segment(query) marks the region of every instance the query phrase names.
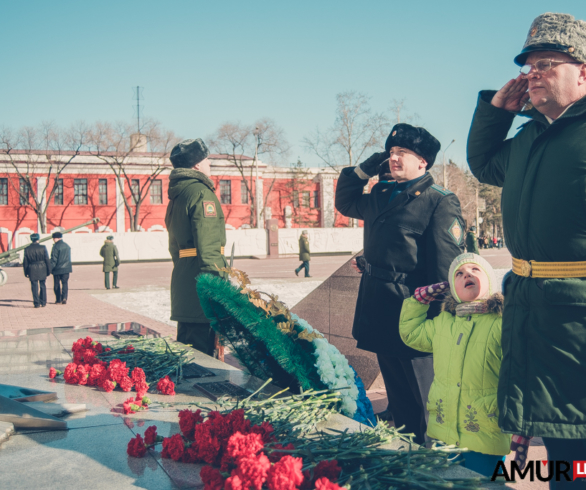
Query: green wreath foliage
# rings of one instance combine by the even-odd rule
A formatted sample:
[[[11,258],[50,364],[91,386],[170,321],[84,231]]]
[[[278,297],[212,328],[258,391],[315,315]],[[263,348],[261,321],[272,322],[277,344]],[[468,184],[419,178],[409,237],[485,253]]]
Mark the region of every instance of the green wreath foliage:
[[[223,337],[223,343],[232,347],[234,354],[251,374],[261,379],[273,378],[273,382],[279,386],[293,389],[296,384],[305,390],[312,389],[322,390],[327,388],[321,380],[316,370],[312,343],[304,340],[296,340],[279,330],[277,324],[286,319],[268,316],[264,310],[254,305],[245,294],[229,282],[212,274],[203,274],[197,277],[197,290],[201,305],[205,314],[211,321],[212,328]]]

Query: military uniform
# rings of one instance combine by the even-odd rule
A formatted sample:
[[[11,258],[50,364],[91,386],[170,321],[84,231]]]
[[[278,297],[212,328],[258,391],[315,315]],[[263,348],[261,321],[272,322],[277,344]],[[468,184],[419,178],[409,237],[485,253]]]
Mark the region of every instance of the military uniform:
[[[428,169],[432,166],[440,146],[439,142],[424,129],[398,123],[392,130],[385,145],[386,153],[375,154],[356,168],[345,168],[340,175],[336,190],[336,207],[342,215],[364,221],[364,249],[365,269],[361,279],[352,333],[358,348],[376,353],[387,391],[388,407],[397,426],[405,425],[405,431],[415,433],[415,441],[422,444],[426,429],[426,402],[433,375],[433,357],[406,346],[399,335],[399,319],[404,299],[411,296],[416,288],[447,280],[449,267],[454,258],[462,252],[464,240],[464,230],[458,198],[453,193],[436,185],[428,171],[413,180],[399,182],[388,181],[389,176],[380,168],[379,181],[367,195],[362,190],[373,173],[367,173],[368,168],[382,166],[380,159],[387,157],[392,147],[407,148],[426,161]],[[431,317],[439,314],[439,306],[434,305],[427,314]]]
[[[224,213],[216,196],[213,182],[204,174],[191,168],[175,168],[171,173],[168,193],[169,201],[165,221],[169,236],[169,249],[174,265],[171,280],[171,319],[178,322],[177,340],[190,345],[197,349],[210,355],[214,353],[215,334],[210,326],[210,320],[205,316],[199,300],[196,288],[196,277],[202,273],[226,276],[217,270],[227,265],[224,255],[224,249],[226,238]],[[190,160],[185,164],[193,166],[208,155],[204,144],[205,156],[196,161]],[[195,144],[191,139],[191,143],[183,143],[185,148]]]
[[[118,273],[118,267],[120,264],[119,254],[116,246],[112,241],[113,237],[109,236],[100,250],[100,254],[103,258],[103,271],[105,275],[105,288],[110,290],[110,279],[109,277],[111,271],[113,275],[112,288],[118,289],[117,283]]]
[[[474,253],[478,255],[480,255],[480,254],[478,246],[478,240],[474,232],[474,231],[471,230],[467,233],[466,238],[466,251],[469,253]]]
[[[504,236],[513,259],[513,272],[504,283],[505,299],[502,330],[503,359],[498,390],[499,425],[504,432],[543,437],[549,460],[586,460],[586,391],[583,384],[586,377],[586,223],[584,216],[586,188],[586,96],[578,100],[553,121],[531,106],[517,115],[529,118],[512,139],[506,139],[516,114],[491,105],[495,91],[481,91],[468,138],[467,156],[471,171],[480,182],[502,187],[502,209]],[[536,18],[531,27],[522,53],[515,58],[516,64],[523,65],[529,53],[537,51],[559,51],[574,57],[579,63],[586,63],[586,22],[574,20],[571,15],[546,13]]]

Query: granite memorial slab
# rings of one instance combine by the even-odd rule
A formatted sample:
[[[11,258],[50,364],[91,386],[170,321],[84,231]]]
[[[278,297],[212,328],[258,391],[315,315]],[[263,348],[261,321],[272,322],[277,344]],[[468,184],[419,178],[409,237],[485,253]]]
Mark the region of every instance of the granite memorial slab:
[[[356,343],[351,334],[361,275],[352,268],[351,263],[352,259],[363,252],[359,252],[337,270],[317,288],[292,308],[292,312],[302,318],[325,335],[330,343],[336,346],[341,353],[347,357],[349,362],[361,378],[366,389],[370,388],[380,372],[377,360],[376,354],[362,350],[356,348]]]

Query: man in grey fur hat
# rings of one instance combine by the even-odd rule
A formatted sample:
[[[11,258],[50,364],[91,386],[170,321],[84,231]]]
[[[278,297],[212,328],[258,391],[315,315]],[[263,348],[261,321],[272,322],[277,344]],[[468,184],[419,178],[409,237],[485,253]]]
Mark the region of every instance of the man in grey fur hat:
[[[586,460],[586,392],[583,383],[586,378],[586,222],[584,215],[586,196],[586,23],[567,14],[544,13],[533,21],[521,53],[514,60],[521,68],[519,76],[508,82],[499,91],[481,90],[468,139],[468,160],[471,170],[480,182],[503,187],[502,198],[504,237],[513,258],[513,273],[504,281],[505,297],[502,333],[503,358],[498,391],[499,425],[503,432],[543,438],[550,461]],[[528,120],[512,139],[507,137],[516,114]],[[571,482],[552,481],[549,488],[563,488]]]
[[[205,316],[197,295],[196,278],[201,273],[208,273],[223,276],[217,269],[226,267],[224,252],[226,238],[224,214],[215,193],[215,187],[210,177],[209,149],[201,139],[182,141],[173,148],[170,158],[174,168],[171,173],[168,192],[169,200],[165,221],[169,235],[169,249],[174,265],[171,280],[171,320],[178,321],[177,340],[209,355],[213,355],[215,348],[215,333],[210,326],[210,320]]]

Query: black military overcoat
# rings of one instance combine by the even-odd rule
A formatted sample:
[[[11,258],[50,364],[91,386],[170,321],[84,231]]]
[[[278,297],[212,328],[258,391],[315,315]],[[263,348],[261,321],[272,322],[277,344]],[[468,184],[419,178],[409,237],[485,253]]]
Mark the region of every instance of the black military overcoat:
[[[378,183],[372,189],[370,194],[363,194],[363,188],[368,181],[358,178],[352,166],[343,170],[337,185],[335,202],[337,210],[345,216],[364,220],[364,256],[368,264],[361,280],[353,327],[353,336],[358,342],[357,347],[372,352],[404,358],[410,358],[427,355],[407,347],[400,338],[398,326],[400,313],[403,301],[414,293],[415,288],[447,280],[449,267],[454,258],[463,252],[464,242],[464,228],[459,201],[455,194],[436,185],[429,173],[390,201],[390,196],[396,183]],[[428,316],[433,317],[439,313],[439,305],[432,304]]]
[[[32,281],[41,280],[46,280],[47,276],[51,274],[51,265],[49,256],[46,247],[38,243],[33,243],[24,250],[23,268],[24,275]]]

